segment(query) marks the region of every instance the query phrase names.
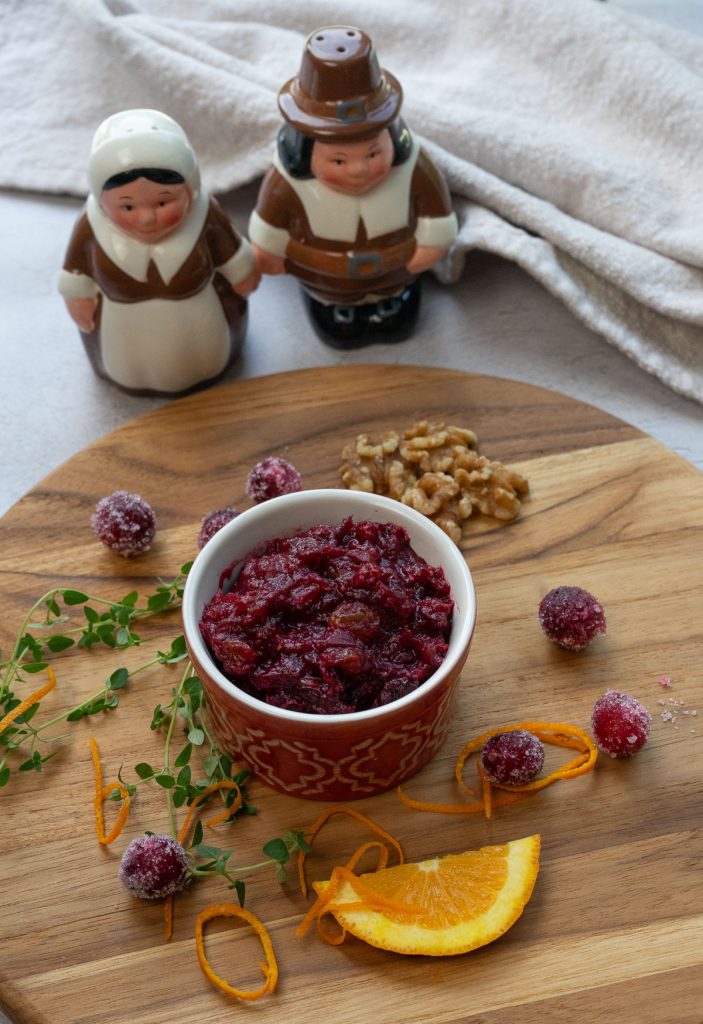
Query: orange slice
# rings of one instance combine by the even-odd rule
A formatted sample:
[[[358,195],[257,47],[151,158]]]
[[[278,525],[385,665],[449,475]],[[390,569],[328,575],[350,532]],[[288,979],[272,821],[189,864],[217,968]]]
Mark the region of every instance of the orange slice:
[[[335,869],[329,881],[313,883],[319,895],[318,916],[330,912],[344,930],[376,947],[401,953],[438,956],[464,953],[491,942],[506,932],[517,920],[531,896],[539,869],[540,835],[534,835],[526,838],[462,853],[396,866],[357,876],[344,869]]]

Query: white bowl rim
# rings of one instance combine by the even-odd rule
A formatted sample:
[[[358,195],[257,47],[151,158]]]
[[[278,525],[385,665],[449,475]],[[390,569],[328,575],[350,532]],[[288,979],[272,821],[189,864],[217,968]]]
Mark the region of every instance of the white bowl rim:
[[[339,724],[369,721],[392,715],[439,685],[465,654],[474,631],[476,618],[476,595],[471,572],[460,549],[451,538],[426,516],[394,499],[368,492],[338,488],[311,488],[266,500],[243,511],[218,531],[197,555],[187,576],[182,599],[182,616],[185,635],[198,660],[209,667],[209,676],[226,694],[257,712],[284,721],[323,727],[323,723]],[[202,637],[193,596],[201,579],[214,560],[219,567],[219,576],[223,574],[228,564],[225,558],[217,558],[217,553],[227,546],[230,534],[245,530],[251,519],[267,514],[285,502],[292,508],[330,496],[350,498],[350,504],[358,503],[359,508],[349,510],[349,516],[360,515],[360,508],[376,506],[387,509],[400,519],[405,518],[432,535],[442,551],[442,563],[453,562],[466,584],[467,607],[460,624],[460,633],[455,633],[455,618],[452,627],[449,651],[438,669],[414,690],[404,696],[379,707],[355,712],[328,714],[317,714],[280,708],[250,696],[227,677],[217,666]],[[307,526],[277,534],[291,536]]]

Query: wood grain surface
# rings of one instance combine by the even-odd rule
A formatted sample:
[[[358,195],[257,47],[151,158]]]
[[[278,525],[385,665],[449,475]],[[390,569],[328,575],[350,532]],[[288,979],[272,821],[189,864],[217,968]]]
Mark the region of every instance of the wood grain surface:
[[[541,833],[543,863],[532,900],[512,930],[489,947],[455,958],[402,957],[351,940],[333,949],[311,932],[301,941],[293,933],[306,907],[292,876],[281,886],[265,871],[247,879],[247,905],[269,925],[281,972],[277,993],[249,1006],[213,990],[195,961],[194,922],[199,909],[230,896],[219,878],[197,885],[176,899],[174,939],[163,943],[161,905],[140,902],[123,891],[115,875],[128,840],[146,830],[168,830],[163,793],[155,786],[141,786],[128,825],[113,847],[101,848],[94,838],[89,734],[99,739],[108,778],[142,760],[158,763],[161,739],[148,728],[154,705],[168,698],[180,669],[158,667],[134,679],[114,713],[60,728],[64,736],[43,774],[18,773],[0,794],[0,1006],[21,1024],[216,1024],[234,1019],[367,1024],[604,1022],[698,1024],[703,1020],[703,888],[700,884],[703,736],[700,696],[703,563],[703,476],[664,447],[597,409],[531,386],[471,374],[414,367],[355,366],[302,371],[230,384],[178,401],[132,422],[70,460],[33,489],[0,522],[0,634],[5,652],[30,602],[59,583],[115,599],[135,587],[144,592],[193,556],[201,515],[222,505],[248,506],[243,487],[249,467],[265,454],[284,454],[300,469],[307,488],[339,485],[340,448],[351,438],[433,417],[474,428],[481,452],[522,470],[532,489],[519,519],[507,525],[478,516],[469,524],[464,547],[476,581],[479,624],[464,673],[458,713],[439,757],[406,787],[413,796],[456,800],[451,778],[455,756],[467,739],[491,727],[526,719],[565,720],[587,728],[594,701],[608,688],[623,688],[650,706],[654,720],[649,745],[625,763],[601,757],[593,773],[496,812],[493,819],[422,814],[405,808],[393,792],[354,804],[398,836],[410,861]],[[116,666],[140,664],[181,631],[177,611],[143,629],[144,646],[124,654],[98,651],[55,656],[58,688],[45,699],[40,715],[55,714],[93,693]],[[606,608],[609,634],[578,655],[551,646],[538,630],[537,607],[542,594],[558,584],[577,584],[594,592]],[[97,499],[118,488],[141,492],[157,510],[159,527],[153,551],[135,561],[121,560],[95,541],[88,522]],[[322,808],[314,803],[283,797],[254,782],[249,796],[260,813],[220,830],[216,845],[234,848],[238,864],[258,860],[263,842],[290,827],[304,829]],[[215,968],[243,988],[258,984],[259,949],[250,930],[236,926],[211,931],[208,942]],[[366,837],[361,828],[339,819],[323,836],[310,866],[313,877],[324,877]],[[676,721],[662,721],[660,700],[678,699]],[[670,692],[657,683],[663,673],[672,678]]]

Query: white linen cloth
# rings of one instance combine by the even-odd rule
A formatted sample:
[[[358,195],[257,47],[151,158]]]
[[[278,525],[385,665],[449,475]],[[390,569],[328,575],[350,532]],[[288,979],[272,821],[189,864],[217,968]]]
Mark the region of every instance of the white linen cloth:
[[[372,35],[381,63],[399,77],[405,93],[403,116],[447,176],[461,227],[456,245],[438,272],[447,284],[461,275],[465,252],[479,247],[517,262],[596,331],[680,393],[703,402],[703,41],[593,0],[360,0],[338,2],[271,0],[12,0],[0,24],[0,187],[83,195],[91,137],[98,124],[112,112],[133,107],[152,107],[170,114],[186,129],[196,151],[205,182],[212,191],[229,190],[257,178],[269,165],[279,125],[275,93],[297,71],[305,38],[313,30],[331,22],[358,25]]]

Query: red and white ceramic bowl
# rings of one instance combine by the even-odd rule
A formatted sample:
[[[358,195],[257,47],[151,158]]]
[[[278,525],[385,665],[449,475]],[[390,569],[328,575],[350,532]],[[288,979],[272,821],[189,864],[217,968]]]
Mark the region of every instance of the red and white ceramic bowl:
[[[451,720],[462,669],[468,654],[476,617],[475,589],[463,555],[447,535],[428,519],[400,502],[368,493],[338,489],[323,489],[298,492],[269,500],[246,510],[216,533],[198,555],[190,571],[183,596],[184,633],[191,660],[205,688],[209,712],[218,744],[234,759],[247,765],[260,780],[288,795],[324,801],[344,801],[365,797],[390,789],[412,776],[431,760],[444,741]],[[199,625],[204,607],[221,585],[226,589],[245,559],[270,539],[293,534],[321,523],[337,524],[348,518],[400,524],[407,529],[413,550],[430,564],[443,567],[455,605],[448,652],[440,668],[415,691],[383,707],[347,714],[317,715],[281,709],[253,698],[237,687],[217,667],[202,638]]]

